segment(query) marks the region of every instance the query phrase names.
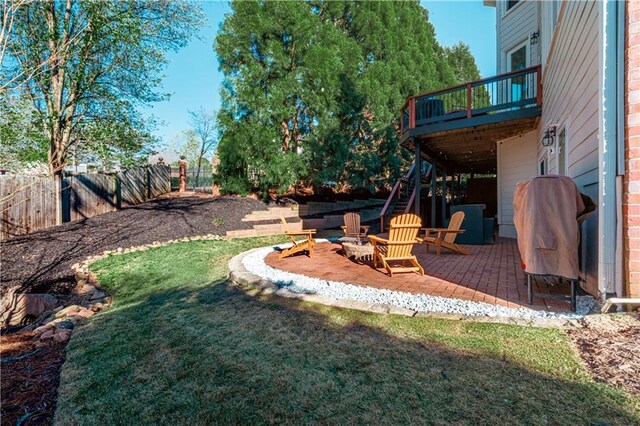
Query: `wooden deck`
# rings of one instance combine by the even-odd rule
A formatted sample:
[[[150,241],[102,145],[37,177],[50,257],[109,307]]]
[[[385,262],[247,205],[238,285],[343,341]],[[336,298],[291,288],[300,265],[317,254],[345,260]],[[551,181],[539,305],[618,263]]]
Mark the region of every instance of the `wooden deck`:
[[[403,146],[411,150],[415,149],[416,143],[420,143],[421,150],[426,159],[434,161],[447,170],[468,173],[496,173],[496,141],[507,138],[533,130],[537,127],[542,108],[541,70],[539,66],[527,68],[472,82],[410,97],[406,101],[401,110],[400,125],[400,141]]]
[[[570,310],[568,302],[551,299],[534,299],[535,305],[528,305],[525,278],[519,262],[519,255],[516,240],[503,238],[499,238],[495,244],[478,246],[465,245],[472,253],[467,256],[446,252],[437,257],[432,250],[428,255],[424,246],[415,246],[414,251],[425,271],[425,277],[415,273],[397,274],[391,279],[382,268],[374,269],[371,262],[356,262],[343,257],[340,244],[326,243],[317,244],[312,259],[304,255],[280,259],[275,252],[267,256],[266,263],[278,269],[313,277],[371,287],[483,302],[514,308],[520,307],[557,312],[565,312]],[[569,285],[550,286],[542,282],[536,282],[535,292],[569,294]]]

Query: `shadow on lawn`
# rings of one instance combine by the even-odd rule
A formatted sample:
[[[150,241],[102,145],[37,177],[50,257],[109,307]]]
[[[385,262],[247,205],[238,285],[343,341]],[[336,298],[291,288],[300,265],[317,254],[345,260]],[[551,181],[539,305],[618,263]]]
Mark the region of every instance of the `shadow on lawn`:
[[[589,423],[637,424],[639,419],[631,401],[619,391],[590,383],[561,379],[508,362],[479,346],[479,356],[423,336],[412,338],[391,334],[383,329],[397,322],[415,331],[414,325],[428,323],[428,319],[380,316],[299,303],[295,301],[249,296],[224,281],[211,286],[164,291],[124,305],[117,301],[112,309],[98,315],[74,333],[62,373],[56,422],[62,424],[107,423],[235,423],[385,423],[471,424],[522,423],[582,424]],[[146,280],[162,279],[132,274],[125,281],[131,285]]]

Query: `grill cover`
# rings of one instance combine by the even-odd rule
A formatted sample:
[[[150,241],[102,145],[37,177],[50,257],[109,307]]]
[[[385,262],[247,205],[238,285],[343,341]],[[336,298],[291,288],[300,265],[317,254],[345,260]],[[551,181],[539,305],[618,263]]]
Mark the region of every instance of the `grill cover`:
[[[577,216],[586,209],[576,185],[571,178],[563,176],[547,175],[538,177],[517,184],[513,201],[515,225],[518,245],[525,272],[533,274],[553,275],[575,280],[579,273],[578,246],[580,237]]]

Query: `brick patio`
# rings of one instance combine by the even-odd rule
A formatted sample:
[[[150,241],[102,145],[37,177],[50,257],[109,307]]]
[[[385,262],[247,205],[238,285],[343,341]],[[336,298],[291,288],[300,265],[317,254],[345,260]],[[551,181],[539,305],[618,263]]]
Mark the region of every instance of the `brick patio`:
[[[568,302],[550,299],[534,299],[535,305],[528,305],[525,278],[520,265],[517,244],[515,239],[498,238],[496,244],[479,246],[465,245],[471,252],[469,256],[460,255],[445,251],[438,257],[434,253],[433,249],[427,254],[424,246],[415,245],[414,252],[425,271],[425,277],[415,273],[395,274],[393,278],[389,277],[382,268],[374,269],[371,262],[358,262],[348,259],[341,255],[341,245],[332,243],[318,243],[312,258],[301,255],[278,260],[277,253],[270,253],[265,260],[267,264],[275,268],[312,277],[378,288],[484,302],[511,307],[525,307],[539,310],[558,311],[570,311]],[[535,286],[535,292],[569,294],[569,284],[550,286],[538,279]]]

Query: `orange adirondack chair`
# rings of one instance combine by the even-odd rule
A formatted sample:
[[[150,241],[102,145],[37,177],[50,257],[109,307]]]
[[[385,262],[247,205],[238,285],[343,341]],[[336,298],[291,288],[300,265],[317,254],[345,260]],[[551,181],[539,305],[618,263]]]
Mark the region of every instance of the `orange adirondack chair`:
[[[470,251],[454,243],[458,234],[462,233],[465,231],[460,229],[465,216],[464,212],[458,211],[453,214],[450,220],[448,228],[425,228],[425,236],[423,239],[426,245],[426,251],[429,252],[429,246],[433,245],[436,249],[436,255],[439,256],[442,247],[453,251],[460,254],[469,255]],[[436,236],[430,236],[430,234],[436,234]]]
[[[345,225],[341,226],[345,237],[366,238],[369,226],[360,225],[361,221],[360,214],[351,212],[353,213],[346,213],[344,216],[344,221]]]
[[[316,242],[312,235],[316,233],[316,229],[311,229],[296,231],[291,231],[284,217],[281,217],[285,235],[288,236],[292,244],[292,247],[284,249],[280,252],[278,257],[281,259],[303,251],[307,251],[310,258],[313,253],[313,248]],[[305,235],[306,240],[298,242],[294,237],[300,237]]]
[[[424,276],[424,270],[418,262],[416,257],[411,253],[414,245],[423,241],[418,236],[421,226],[421,220],[416,214],[403,214],[390,219],[389,237],[385,239],[378,236],[370,236],[369,238],[374,248],[374,268],[379,260],[392,278],[394,273],[405,272],[417,272]],[[413,266],[405,266],[408,261]]]

